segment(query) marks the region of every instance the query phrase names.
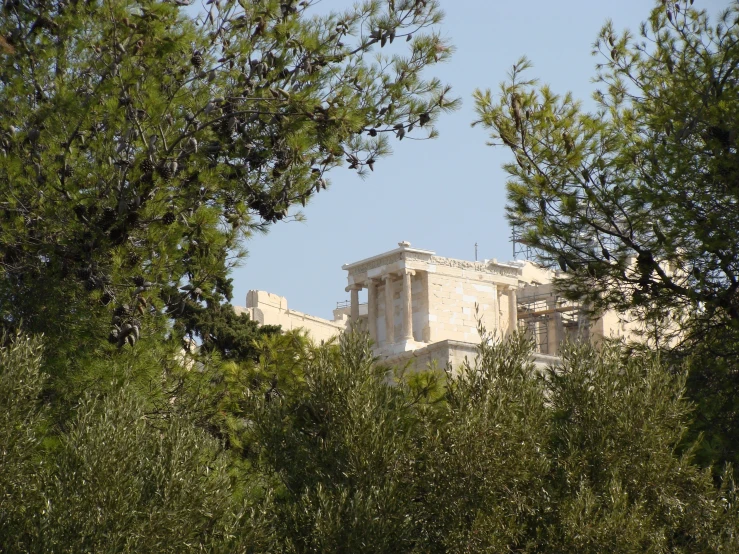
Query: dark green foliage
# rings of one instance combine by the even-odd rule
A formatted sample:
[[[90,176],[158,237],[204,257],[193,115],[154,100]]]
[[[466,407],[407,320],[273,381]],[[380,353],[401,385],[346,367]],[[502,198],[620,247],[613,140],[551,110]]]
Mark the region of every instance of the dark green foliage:
[[[289,551],[446,552],[688,552],[731,551],[737,548],[737,497],[729,474],[724,477],[722,489],[715,489],[711,474],[691,463],[692,450],[676,453],[688,425],[689,406],[682,397],[684,378],[665,371],[655,356],[625,357],[621,347],[611,346],[600,353],[587,346],[568,347],[561,367],[537,373],[529,363],[530,345],[521,335],[507,344],[484,342],[477,359],[449,377],[446,397],[439,402],[431,392],[434,386],[420,389],[403,376],[392,386],[385,371],[372,363],[368,350],[358,338],[344,339],[338,352],[321,352],[307,367],[305,387],[295,394],[255,400],[252,417],[261,468],[275,472],[278,488],[276,508],[284,525],[277,533]]]
[[[677,455],[675,450],[686,432],[690,405],[683,399],[684,377],[673,375],[663,369],[656,356],[632,356],[624,360],[622,351],[611,346],[598,354],[590,348],[569,347],[564,350],[562,369],[547,372],[552,427],[548,447],[553,464],[552,481],[557,484],[552,501],[559,507],[558,523],[550,526],[550,545],[561,544],[561,551],[594,552],[649,552],[653,551],[690,552],[718,551],[736,543],[726,542],[725,531],[737,527],[736,508],[726,514],[721,495],[713,496],[711,475],[691,463],[692,451]]]
[[[130,392],[125,389],[103,400],[88,399],[80,405],[78,414],[69,431],[62,436],[59,451],[50,459],[55,462],[52,475],[45,489],[45,499],[48,504],[43,517],[44,532],[40,533],[40,539],[50,551],[165,552],[180,552],[188,546],[222,544],[230,528],[238,522],[238,506],[234,505],[225,459],[217,454],[218,444],[183,419],[157,420],[147,416]]]
[[[237,314],[229,303],[202,308],[196,305],[182,317],[187,335],[198,337],[202,341],[201,348],[204,353],[216,351],[226,360],[243,361],[256,361],[258,357],[256,342],[259,338],[280,332],[280,326],[267,325],[262,327],[256,322],[252,321],[246,313]]]
[[[223,354],[218,347],[208,351],[191,352],[182,359],[186,367],[198,371],[186,370],[172,371],[167,387],[177,395],[174,409],[188,415],[194,423],[222,441],[234,456],[235,465],[239,466],[243,462],[248,467],[252,460],[254,444],[252,426],[248,423],[255,398],[273,399],[298,394],[303,388],[305,367],[315,350],[302,330],[292,330],[284,333],[272,332],[253,332],[248,346],[249,357],[224,359]],[[245,320],[248,324],[247,329],[252,329],[253,322]]]
[[[0,548],[5,552],[188,552],[526,552],[735,552],[739,546],[739,499],[728,471],[715,485],[711,472],[694,465],[692,447],[678,452],[689,422],[690,406],[682,397],[685,378],[663,368],[656,356],[630,355],[616,344],[597,352],[588,346],[567,346],[560,367],[535,371],[530,362],[531,344],[521,335],[501,344],[486,335],[475,360],[449,375],[445,388],[442,373],[407,374],[376,364],[365,336],[344,336],[338,344],[314,348],[300,342],[282,343],[281,357],[296,358],[302,371],[247,385],[239,378],[226,379],[228,393],[220,407],[231,410],[237,438],[249,447],[226,454],[199,427],[186,390],[167,409],[147,410],[127,386],[102,398],[85,397],[66,429],[49,428],[41,391],[39,343],[18,339],[0,353],[0,437],[3,441],[0,474]],[[263,357],[262,370],[276,369]],[[286,338],[279,335],[264,338],[265,342]]]
[[[731,461],[735,469],[739,463],[739,380],[739,364],[737,342],[737,333],[728,328],[721,328],[710,331],[702,344],[697,345],[687,352],[676,351],[665,355],[665,359],[672,360],[677,364],[685,363],[689,369],[686,385],[690,399],[695,403],[694,421],[687,438],[688,443],[694,441],[698,436],[702,437],[699,448],[696,452],[696,459],[701,465],[708,466],[723,460]]]
[[[10,340],[4,335],[3,342],[9,345],[0,348],[0,516],[0,550],[11,552],[22,552],[34,539],[40,521],[44,484],[42,473],[45,469],[41,445],[42,433],[45,421],[38,397],[45,381],[39,370],[42,352],[39,340],[20,338]]]
[[[62,433],[52,433],[41,397],[43,379],[39,371],[41,351],[38,341],[20,338],[0,352],[0,441],[0,549],[4,552],[130,552],[243,551],[247,546],[259,549],[261,517],[236,500],[227,470],[227,460],[214,440],[193,426],[189,419],[147,412],[128,386],[104,398],[87,397],[78,405],[76,416]]]
[[[436,1],[369,1],[340,13],[314,16],[311,2],[229,1],[208,4],[206,13],[196,16],[179,2],[118,0],[54,3],[23,0],[3,2],[0,16],[0,328],[44,334],[61,361],[98,346],[107,336],[120,349],[136,343],[142,335],[162,332],[161,318],[178,319],[189,305],[219,307],[232,293],[227,274],[242,254],[243,239],[287,217],[301,217],[295,209],[327,186],[329,173],[344,163],[360,173],[390,152],[390,138],[409,133],[434,136],[433,125],[420,126],[456,104],[440,81],[422,76],[424,69],[449,57],[449,48],[434,30],[442,18]]]
[[[531,347],[522,335],[506,345],[492,342],[481,345],[478,357],[463,366],[458,373],[449,375],[447,402],[442,405],[440,422],[426,427],[421,452],[424,457],[423,472],[416,478],[423,486],[424,541],[418,551],[439,552],[462,552],[466,547],[475,552],[535,549],[546,544],[545,525],[555,506],[547,506],[551,492],[548,477],[551,463],[546,448],[551,416],[545,406],[544,386],[536,377],[529,359]]]
[[[286,395],[255,396],[251,416],[254,420],[254,442],[260,462],[276,478],[278,519],[283,524],[278,532],[288,552],[405,552],[413,550],[419,530],[413,508],[416,495],[414,452],[415,434],[420,430],[418,416],[405,387],[392,385],[385,377],[387,369],[374,363],[368,341],[359,336],[342,336],[340,348],[326,347],[317,350],[305,363],[303,386]]]
[[[557,285],[571,296],[587,301],[595,308],[635,309],[654,320],[667,319],[662,344],[673,334],[700,343],[705,331],[720,325],[739,326],[739,233],[739,187],[739,160],[735,133],[739,120],[739,6],[733,2],[714,25],[688,1],[658,3],[636,37],[628,32],[618,35],[609,22],[599,33],[594,52],[599,57],[595,113],[586,113],[570,94],[561,96],[523,76],[530,64],[526,59],[518,62],[496,101],[489,91],[475,93],[481,123],[514,152],[516,162],[505,165],[508,175],[508,217],[546,264],[562,266],[567,273]]]
[[[523,58],[515,65],[497,100],[489,91],[475,93],[480,122],[515,155],[515,162],[504,165],[508,175],[508,218],[542,262],[562,270],[555,284],[568,297],[579,300],[595,312],[612,308],[640,319],[648,331],[642,338],[652,347],[672,350],[677,361],[692,357],[689,395],[698,405],[697,426],[725,445],[703,451],[708,462],[739,461],[732,446],[739,418],[733,398],[739,385],[738,343],[739,321],[739,166],[737,135],[739,112],[739,5],[733,1],[713,25],[706,14],[692,7],[692,0],[657,4],[637,36],[627,32],[617,34],[610,22],[601,29],[593,51],[600,59],[595,80],[601,88],[595,93],[596,113],[587,113],[570,94],[560,96],[524,76],[531,64]]]

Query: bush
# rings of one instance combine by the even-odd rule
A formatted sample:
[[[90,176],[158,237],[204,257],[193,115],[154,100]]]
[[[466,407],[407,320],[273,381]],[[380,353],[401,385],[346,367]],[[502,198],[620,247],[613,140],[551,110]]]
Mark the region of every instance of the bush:
[[[4,552],[167,552],[208,551],[237,552],[255,544],[259,518],[234,498],[226,457],[217,442],[191,424],[187,417],[164,413],[159,418],[144,411],[142,403],[127,386],[105,397],[89,396],[80,402],[69,428],[54,434],[45,426],[46,411],[39,399],[44,379],[39,373],[41,348],[38,340],[20,337],[0,352],[0,439],[3,445],[0,472],[0,549]]]
[[[561,365],[538,371],[530,363],[531,345],[521,334],[502,342],[484,334],[477,356],[457,371],[411,373],[384,367],[373,358],[367,337],[346,334],[337,345],[313,347],[294,340],[299,356],[283,378],[257,380],[240,392],[237,423],[244,449],[227,451],[198,425],[203,421],[182,407],[152,413],[129,384],[104,396],[86,396],[66,429],[51,429],[42,393],[39,340],[17,337],[0,351],[0,487],[0,549],[4,552],[425,552],[739,552],[739,504],[728,466],[716,486],[710,469],[694,464],[695,445],[684,446],[692,408],[684,398],[685,376],[666,370],[657,355],[629,354],[617,344],[565,346]]]
[[[502,342],[485,335],[477,356],[456,372],[451,371],[441,401],[419,375],[392,374],[373,360],[366,342],[357,337],[345,337],[337,350],[320,349],[306,366],[304,388],[289,393],[255,397],[250,423],[264,473],[276,475],[276,534],[284,549],[291,552],[701,552],[736,551],[739,526],[736,492],[728,474],[717,489],[710,474],[693,463],[693,449],[680,450],[690,417],[691,405],[683,398],[685,378],[665,370],[657,355],[627,356],[619,344],[603,346],[599,351],[588,345],[567,346],[560,366],[537,372],[530,362],[531,346],[522,335]]]

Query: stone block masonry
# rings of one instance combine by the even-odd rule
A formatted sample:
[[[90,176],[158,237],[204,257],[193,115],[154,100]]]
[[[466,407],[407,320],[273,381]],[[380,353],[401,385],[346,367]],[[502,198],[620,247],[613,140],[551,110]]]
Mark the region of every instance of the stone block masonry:
[[[350,318],[342,314],[332,321],[289,309],[286,298],[265,291],[251,290],[247,293],[246,307],[234,307],[236,313],[247,313],[252,320],[264,325],[280,325],[283,330],[304,329],[317,342],[329,340],[348,328],[350,322]]]
[[[248,291],[246,308],[235,308],[249,313],[253,319],[263,324],[281,325],[285,329],[303,328],[317,341],[330,339],[343,331],[353,328],[366,329],[373,340],[376,355],[390,363],[410,363],[416,368],[430,362],[443,366],[449,363],[456,365],[473,354],[479,341],[478,319],[488,332],[502,338],[519,329],[525,329],[536,343],[535,362],[540,365],[556,361],[562,339],[574,338],[598,341],[607,336],[634,336],[635,326],[627,322],[624,314],[607,313],[590,323],[581,307],[565,303],[554,290],[552,283],[554,273],[529,262],[500,263],[495,260],[475,262],[437,256],[434,252],[413,248],[404,240],[393,250],[343,266],[347,273],[347,291],[350,295],[350,306],[335,310],[333,321],[290,310],[284,297],[262,291]],[[359,292],[367,288],[367,304],[359,305]]]
[[[375,339],[379,356],[391,356],[445,340],[473,343],[478,340],[477,317],[481,319],[488,330],[503,335],[516,328],[515,309],[511,310],[511,304],[515,305],[515,292],[519,286],[521,266],[513,264],[500,264],[496,262],[471,262],[436,256],[434,252],[412,248],[409,242],[401,242],[395,250],[343,266],[348,273],[348,290],[368,289],[368,325],[370,333]]]

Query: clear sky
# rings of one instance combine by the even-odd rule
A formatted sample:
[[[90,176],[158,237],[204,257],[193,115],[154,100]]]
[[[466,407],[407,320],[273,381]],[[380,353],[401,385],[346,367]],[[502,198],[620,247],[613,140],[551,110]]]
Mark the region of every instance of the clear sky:
[[[250,255],[234,273],[234,305],[244,305],[248,289],[264,290],[287,297],[289,308],[329,319],[337,301],[347,300],[346,275],[341,266],[394,248],[403,240],[443,256],[474,260],[476,241],[479,246],[479,259],[512,260],[511,232],[504,217],[505,175],[500,165],[511,156],[507,148],[486,146],[487,136],[483,129],[469,127],[475,118],[472,92],[477,88],[496,88],[519,57],[524,54],[535,64],[530,74],[551,85],[558,94],[570,91],[587,104],[595,87],[591,82],[598,59],[591,55],[592,45],[602,24],[610,18],[619,30],[628,28],[638,34],[639,23],[646,19],[653,2],[646,0],[568,0],[556,2],[541,0],[440,0],[446,16],[439,30],[457,48],[450,63],[433,67],[433,74],[453,86],[453,92],[464,101],[461,110],[442,116],[437,125],[441,135],[436,140],[393,142],[394,154],[377,162],[374,173],[364,180],[345,167],[331,173],[329,189],[316,196],[303,211],[307,221],[275,224],[267,235],[254,236],[246,245]],[[728,0],[696,0],[695,6],[714,13],[728,6]],[[323,0],[321,9],[350,7],[349,0]]]

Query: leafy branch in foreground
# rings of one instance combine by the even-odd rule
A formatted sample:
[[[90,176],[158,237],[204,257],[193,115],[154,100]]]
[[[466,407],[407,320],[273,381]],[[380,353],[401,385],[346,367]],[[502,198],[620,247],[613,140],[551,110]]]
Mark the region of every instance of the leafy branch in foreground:
[[[457,106],[446,85],[422,75],[427,68],[448,58],[451,49],[434,30],[443,18],[435,0],[366,1],[340,13],[312,16],[313,3],[273,0],[209,2],[197,16],[177,2],[113,0],[51,3],[41,0],[4,2],[0,24],[2,66],[0,79],[0,320],[4,328],[43,332],[62,349],[65,342],[76,346],[107,335],[117,347],[134,344],[160,314],[176,320],[192,306],[215,306],[231,298],[230,270],[238,259],[243,239],[287,217],[301,217],[295,209],[326,188],[330,171],[343,164],[362,174],[390,151],[390,140],[410,135],[435,136],[434,121],[441,112]]]
[[[523,231],[524,240],[536,250],[540,261],[568,272],[555,282],[567,294],[599,309],[633,310],[652,322],[664,321],[665,345],[674,339],[697,345],[717,327],[739,327],[739,210],[739,162],[735,130],[739,119],[739,6],[733,2],[712,25],[706,13],[692,8],[692,2],[658,3],[636,37],[628,32],[617,34],[610,22],[602,27],[593,52],[601,58],[596,78],[595,113],[585,112],[570,94],[562,96],[524,76],[531,64],[525,59],[518,61],[496,100],[490,91],[477,91],[475,96],[480,122],[491,131],[494,144],[504,143],[515,157],[508,165],[508,219]],[[714,343],[716,354],[730,352],[737,342]]]

